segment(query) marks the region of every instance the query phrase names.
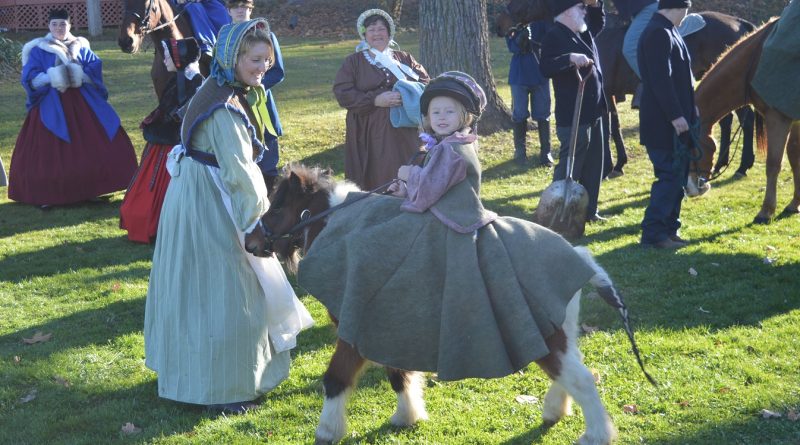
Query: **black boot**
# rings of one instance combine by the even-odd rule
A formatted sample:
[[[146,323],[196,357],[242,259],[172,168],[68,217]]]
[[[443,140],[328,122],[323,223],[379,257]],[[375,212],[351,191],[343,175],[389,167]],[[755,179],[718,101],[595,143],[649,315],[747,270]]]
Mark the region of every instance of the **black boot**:
[[[545,120],[537,120],[540,148],[540,154],[539,161],[541,166],[548,167],[552,167],[554,164],[554,160],[551,153],[550,134],[550,124],[549,120]]]
[[[640,82],[637,86],[636,90],[633,96],[631,103],[631,108],[634,109],[639,109],[640,107],[641,98],[643,91],[643,84]]]
[[[514,150],[514,162],[519,165],[525,165],[527,161],[526,152],[526,142],[527,124],[527,120],[520,122],[513,122],[513,135],[515,152]]]

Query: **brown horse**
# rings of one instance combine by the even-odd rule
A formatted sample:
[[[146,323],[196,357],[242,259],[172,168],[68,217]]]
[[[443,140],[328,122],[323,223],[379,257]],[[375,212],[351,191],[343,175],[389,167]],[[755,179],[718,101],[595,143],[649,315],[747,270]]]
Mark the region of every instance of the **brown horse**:
[[[271,207],[262,220],[270,235],[270,248],[294,272],[301,252],[305,252],[324,228],[326,215],[345,200],[348,192],[357,191],[354,185],[344,182],[336,182],[328,171],[291,164],[271,197]],[[554,382],[544,399],[543,418],[546,425],[553,424],[569,413],[572,398],[582,407],[586,423],[586,432],[578,442],[582,444],[608,444],[615,435],[614,428],[597,392],[592,375],[582,362],[582,356],[577,347],[577,325],[580,296],[579,290],[566,308],[567,314],[563,325],[544,341],[551,353],[535,361]],[[355,386],[360,372],[367,362],[353,346],[339,339],[323,380],[325,396],[320,422],[316,430],[316,444],[338,442],[346,433],[345,408],[347,399]],[[391,424],[407,427],[427,418],[422,392],[423,388],[421,374],[413,371],[387,368],[389,380],[397,396],[397,410],[391,418]],[[633,335],[627,324],[627,312],[609,277],[584,248],[575,249],[597,274],[591,280],[601,297],[619,310],[623,317],[634,352],[641,366]]]
[[[159,100],[170,76],[164,64],[163,48],[160,42],[171,38],[178,39],[193,36],[193,31],[187,16],[176,14],[168,0],[123,0],[124,13],[119,28],[118,45],[123,52],[133,54],[141,50],[146,36],[150,36],[154,50],[154,57],[150,72],[156,94]],[[204,76],[208,76],[208,61],[201,60],[201,72]]]
[[[696,181],[699,173],[701,177],[709,175],[716,143],[711,137],[711,126],[730,111],[751,103],[758,113],[763,116],[766,127],[766,135],[761,126],[757,125],[756,132],[759,151],[767,151],[767,162],[766,166],[767,182],[764,200],[760,211],[754,219],[755,223],[765,224],[770,222],[775,213],[777,181],[785,148],[792,171],[794,182],[794,197],[783,211],[785,215],[800,213],[800,125],[764,101],[751,86],[752,81],[764,43],[774,24],[774,20],[764,25],[731,48],[710,69],[696,91],[696,101],[701,117],[699,142],[703,150],[703,157],[690,175],[690,181]]]
[[[613,169],[621,174],[623,166],[627,163],[627,151],[621,132],[617,107],[617,103],[625,100],[625,95],[634,94],[639,81],[622,54],[623,40],[628,27],[620,23],[615,14],[606,14],[607,24],[596,39],[603,74],[605,94],[609,101],[610,123],[610,134],[616,147],[617,161]],[[725,50],[756,28],[753,24],[743,19],[718,12],[707,11],[698,13],[705,20],[706,26],[684,38],[692,59],[692,70],[695,78],[700,79]],[[546,0],[510,0],[507,7],[508,15],[499,14],[495,24],[495,29],[499,34],[510,25],[551,18]],[[724,133],[730,134],[731,118],[720,122]],[[745,134],[752,134],[752,119],[746,119],[750,127],[745,129]],[[746,110],[737,111],[741,123],[744,119]],[[744,149],[752,151],[752,143],[745,140]],[[728,153],[729,143],[721,147],[720,153]]]

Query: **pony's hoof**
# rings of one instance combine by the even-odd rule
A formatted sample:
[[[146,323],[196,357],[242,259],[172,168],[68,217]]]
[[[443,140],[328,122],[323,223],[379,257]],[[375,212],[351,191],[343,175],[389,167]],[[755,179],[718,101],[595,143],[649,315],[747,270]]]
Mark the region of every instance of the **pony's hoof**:
[[[790,207],[785,207],[781,213],[781,216],[786,217],[792,216],[793,215],[800,214],[800,208]]]
[[[770,224],[771,220],[771,218],[759,215],[754,218],[753,222],[754,224],[758,224],[765,225]]]

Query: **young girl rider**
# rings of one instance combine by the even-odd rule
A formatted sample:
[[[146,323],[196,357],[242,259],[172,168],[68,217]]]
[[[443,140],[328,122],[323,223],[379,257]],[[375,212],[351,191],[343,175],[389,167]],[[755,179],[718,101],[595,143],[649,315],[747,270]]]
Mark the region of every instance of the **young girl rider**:
[[[467,74],[448,71],[431,81],[420,98],[425,133],[421,135],[428,149],[422,166],[402,166],[398,172],[403,196],[373,195],[335,211],[299,265],[298,283],[321,301],[338,321],[338,336],[365,358],[394,368],[436,372],[442,381],[476,377],[501,377],[517,371],[550,352],[544,342],[564,322],[566,306],[573,296],[595,273],[562,237],[535,224],[513,217],[500,217],[485,208],[480,199],[481,167],[478,158],[476,124],[487,101],[482,88]]]

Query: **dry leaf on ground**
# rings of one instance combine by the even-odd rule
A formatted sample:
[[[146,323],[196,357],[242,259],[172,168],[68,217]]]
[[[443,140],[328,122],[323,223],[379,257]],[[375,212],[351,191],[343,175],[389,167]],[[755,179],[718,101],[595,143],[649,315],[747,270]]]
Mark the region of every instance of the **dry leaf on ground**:
[[[690,275],[695,277],[698,276],[698,272],[692,267],[690,267],[688,271]]]
[[[119,282],[115,282],[112,287],[112,290],[115,292],[119,291],[121,288],[121,284]]]
[[[53,377],[53,381],[58,384],[65,387],[70,387],[71,383],[63,377],[57,375]]]
[[[50,340],[52,333],[44,334],[40,331],[37,331],[32,338],[24,338],[23,336],[22,342],[25,344],[32,344],[46,342]]]
[[[19,399],[20,404],[21,403],[27,403],[33,400],[37,397],[38,390],[34,388],[29,391],[25,396]]]
[[[13,358],[14,364],[19,365],[21,361],[21,358],[18,356],[14,356]]]
[[[598,384],[601,382],[602,378],[600,371],[594,368],[591,368],[590,371],[593,376],[595,383]]]
[[[783,417],[781,413],[771,411],[766,409],[761,409],[761,414],[762,418],[767,419],[774,418],[778,418]]]
[[[794,422],[798,420],[800,420],[800,413],[798,413],[795,409],[791,409],[787,414],[787,419]]]
[[[623,411],[624,413],[635,414],[639,412],[638,407],[637,405],[633,404],[627,404],[623,406]]]
[[[138,427],[136,427],[133,423],[127,422],[122,426],[121,431],[126,434],[136,434],[141,433],[142,429]]]
[[[689,407],[690,405],[689,401],[683,400],[679,402],[678,401],[678,405],[683,408]]]
[[[518,403],[523,404],[533,404],[538,403],[538,398],[534,396],[530,395],[519,395],[515,397],[515,401]]]
[[[584,332],[588,334],[589,334],[593,333],[599,330],[599,328],[595,326],[591,326],[584,323],[581,323],[581,327]]]

